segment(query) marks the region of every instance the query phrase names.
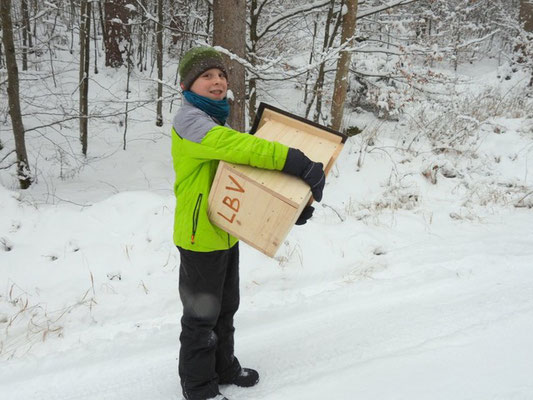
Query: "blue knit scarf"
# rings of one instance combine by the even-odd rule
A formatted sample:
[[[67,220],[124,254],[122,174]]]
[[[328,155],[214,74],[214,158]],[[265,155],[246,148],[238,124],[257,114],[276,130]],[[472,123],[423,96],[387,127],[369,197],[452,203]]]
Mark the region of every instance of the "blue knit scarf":
[[[226,97],[222,100],[213,100],[203,96],[201,96],[191,91],[184,91],[183,94],[186,100],[196,107],[205,112],[212,117],[219,121],[221,125],[225,125],[225,123],[229,115],[230,107]]]

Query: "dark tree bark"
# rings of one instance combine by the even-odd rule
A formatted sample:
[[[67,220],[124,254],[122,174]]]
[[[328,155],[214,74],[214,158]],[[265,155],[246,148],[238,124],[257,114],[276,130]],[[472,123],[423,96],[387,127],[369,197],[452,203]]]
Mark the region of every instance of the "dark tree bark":
[[[125,51],[124,44],[129,41],[129,30],[127,29],[130,12],[126,6],[129,4],[129,0],[115,0],[113,1],[106,1],[104,5],[105,11],[105,35],[106,39],[105,43],[106,55],[106,66],[117,68],[124,64],[123,54]]]
[[[533,32],[533,2],[530,0],[520,0],[520,22],[523,26],[524,30],[527,32]]]
[[[16,62],[14,41],[13,36],[13,29],[11,15],[11,0],[2,0],[0,5],[2,28],[2,39],[5,50],[5,55],[8,78],[8,85],[7,90],[8,94],[9,110],[15,141],[15,147],[17,158],[17,168],[19,183],[21,189],[26,189],[30,186],[32,182],[25,143],[25,133],[21,113],[19,89],[18,67]]]
[[[80,31],[80,42],[79,91],[79,96],[80,102],[79,106],[80,120],[80,139],[82,147],[82,154],[87,156],[88,138],[88,98],[89,80],[90,36],[91,10],[91,2],[87,0],[82,0],[81,5],[80,18],[81,16]]]
[[[163,88],[163,28],[163,0],[158,0],[158,13],[157,36],[157,60],[158,78],[157,101],[156,122],[156,126],[163,126],[162,106]]]
[[[104,14],[105,14],[104,10],[102,6],[102,1],[100,0],[97,2],[98,6],[100,24],[102,32],[102,38],[104,45],[104,47],[107,42],[107,37],[105,25],[105,18]]]
[[[147,70],[147,62],[146,49],[148,46],[148,32],[149,28],[147,23],[141,23],[138,28],[137,35],[138,33],[137,46],[137,66],[140,72]],[[139,0],[141,6],[143,10],[147,8],[146,0]]]
[[[92,17],[93,33],[94,53],[94,73],[95,75],[99,73],[98,66],[98,52],[97,31],[97,27],[96,12],[95,7],[92,7]]]
[[[21,0],[22,24],[22,38],[23,42],[22,55],[22,68],[25,72],[28,68],[27,61],[27,57],[28,51],[32,46],[29,15],[27,0]]]
[[[172,45],[176,45],[184,40],[184,35],[180,32],[185,29],[185,24],[179,12],[182,6],[181,2],[177,5],[175,4],[175,0],[170,0],[170,26],[172,29],[171,38],[172,36]]]
[[[241,58],[245,60],[246,50],[246,0],[214,0],[213,5],[213,45],[222,47]],[[232,108],[228,123],[235,129],[241,131],[245,131],[245,66],[235,60],[231,60],[228,56],[224,56],[226,64],[228,68],[229,81],[229,86],[234,96],[231,102]]]

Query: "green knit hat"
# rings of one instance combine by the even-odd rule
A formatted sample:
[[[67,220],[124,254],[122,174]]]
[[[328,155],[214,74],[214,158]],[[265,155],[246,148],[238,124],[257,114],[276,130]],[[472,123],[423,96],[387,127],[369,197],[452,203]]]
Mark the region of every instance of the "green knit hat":
[[[203,46],[190,49],[182,58],[179,65],[180,85],[183,90],[189,90],[194,81],[204,72],[213,68],[217,68],[221,70],[227,78],[227,73],[225,65],[224,66],[222,55],[212,47]]]

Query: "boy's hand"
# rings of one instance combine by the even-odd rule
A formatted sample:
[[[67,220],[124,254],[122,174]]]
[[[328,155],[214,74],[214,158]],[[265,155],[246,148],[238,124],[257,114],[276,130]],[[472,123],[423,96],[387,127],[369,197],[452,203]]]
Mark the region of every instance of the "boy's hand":
[[[307,221],[309,219],[312,217],[314,211],[314,207],[312,206],[306,206],[302,211],[300,215],[295,223],[297,225],[304,225]]]
[[[281,171],[299,177],[309,185],[314,198],[318,203],[322,198],[322,194],[325,184],[325,175],[323,169],[323,164],[314,162],[307,157],[302,151],[290,147],[284,167]]]
[[[314,199],[318,202],[320,202],[322,198],[322,195],[325,184],[325,176],[322,163],[316,163],[310,160],[310,163],[304,171],[302,178],[311,188],[311,191]]]

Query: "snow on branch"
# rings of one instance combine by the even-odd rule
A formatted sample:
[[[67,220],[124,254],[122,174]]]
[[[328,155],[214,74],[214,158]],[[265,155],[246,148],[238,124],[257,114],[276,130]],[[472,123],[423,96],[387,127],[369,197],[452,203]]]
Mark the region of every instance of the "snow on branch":
[[[497,33],[500,32],[500,29],[498,29],[494,31],[484,36],[485,37],[470,40],[457,46],[457,48],[464,48],[470,46],[470,45],[479,43],[484,41],[488,39]]]
[[[186,34],[188,34],[201,37],[208,38],[208,35],[197,32],[193,32],[173,27],[160,23],[159,20],[146,9],[140,0],[136,0],[138,5],[140,9],[142,9],[143,14],[147,21],[152,21],[155,25],[171,31]]]
[[[293,17],[299,14],[307,12],[323,7],[329,3],[329,0],[321,0],[304,6],[295,8],[288,11],[278,16],[274,19],[268,22],[266,26],[258,35],[258,39],[260,39],[266,34],[271,31],[277,25],[283,21]]]
[[[358,12],[356,19],[360,19],[389,9],[398,6],[406,5],[417,1],[419,0],[395,0],[393,2],[379,6],[370,8],[365,10],[361,10],[361,12]]]

